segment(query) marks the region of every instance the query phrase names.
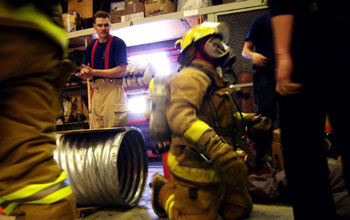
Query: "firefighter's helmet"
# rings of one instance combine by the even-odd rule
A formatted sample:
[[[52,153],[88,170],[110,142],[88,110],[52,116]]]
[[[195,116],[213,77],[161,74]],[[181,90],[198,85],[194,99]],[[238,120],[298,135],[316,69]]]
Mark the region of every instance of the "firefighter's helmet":
[[[211,22],[205,22],[203,23],[198,25],[191,29],[186,33],[182,39],[181,44],[181,52],[178,58],[178,62],[182,65],[188,65],[192,60],[191,58],[193,55],[195,43],[203,39],[208,39],[212,36],[215,36],[219,38],[224,44],[227,43],[229,35],[227,26],[225,23]]]

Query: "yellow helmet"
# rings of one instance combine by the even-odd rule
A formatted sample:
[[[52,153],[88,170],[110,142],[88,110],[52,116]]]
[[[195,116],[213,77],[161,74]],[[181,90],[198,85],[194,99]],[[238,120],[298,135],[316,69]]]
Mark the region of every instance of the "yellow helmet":
[[[175,43],[175,46],[177,50],[181,50],[181,43],[182,39],[178,39]]]
[[[229,35],[227,26],[225,23],[211,22],[205,22],[203,23],[198,25],[191,29],[186,33],[182,39],[181,44],[181,52],[178,58],[179,63],[184,65],[188,64],[188,60],[185,58],[185,54],[189,51],[192,45],[200,40],[213,35],[217,35],[221,37],[223,42],[227,44]]]

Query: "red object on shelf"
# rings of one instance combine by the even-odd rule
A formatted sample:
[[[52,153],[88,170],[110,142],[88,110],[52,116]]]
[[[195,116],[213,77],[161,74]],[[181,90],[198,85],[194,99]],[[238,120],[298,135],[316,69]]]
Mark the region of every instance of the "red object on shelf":
[[[134,120],[132,121],[127,121],[129,122],[126,124],[130,125],[139,124],[144,124],[149,123],[149,120]]]
[[[0,209],[0,213],[5,214],[5,212],[1,206]]]
[[[172,178],[170,176],[170,170],[168,164],[167,165],[168,152],[164,153],[163,152],[162,157],[163,168],[164,176],[168,179]]]

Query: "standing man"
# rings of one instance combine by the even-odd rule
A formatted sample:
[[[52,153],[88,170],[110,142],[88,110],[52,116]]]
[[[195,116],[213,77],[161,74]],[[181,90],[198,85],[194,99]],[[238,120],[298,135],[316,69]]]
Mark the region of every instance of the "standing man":
[[[272,15],[268,12],[255,18],[252,23],[247,34],[242,52],[242,56],[252,62],[255,72],[253,75],[253,81],[254,99],[258,109],[257,114],[270,118],[273,123],[276,119],[277,109],[277,94],[275,90],[274,70],[275,66],[273,40],[270,20]],[[259,138],[264,140],[258,140],[259,144],[255,145],[258,163],[264,156],[267,150],[271,147],[273,127],[272,126],[268,135],[260,137]]]
[[[327,112],[334,132],[334,145],[342,158],[344,181],[349,192],[350,189],[350,157],[349,134],[348,129],[350,122],[347,109],[338,97],[347,97],[349,93],[348,84],[349,69],[345,66],[349,59],[348,53],[350,46],[346,43],[350,37],[348,29],[350,25],[349,0],[334,0],[330,5],[327,1],[317,0],[270,0],[269,4],[272,14],[272,24],[275,42],[275,52],[277,67],[276,78],[277,82],[276,89],[281,94],[280,105],[280,117],[281,139],[285,169],[295,219],[337,219],[335,206],[332,196],[324,139],[325,123]]]
[[[55,124],[60,112],[60,93],[70,73],[77,70],[66,58],[68,42],[66,33],[62,26],[61,10],[59,1],[54,0],[50,1],[42,0],[36,1],[0,0],[0,109],[0,205],[5,211],[7,215],[16,216],[16,220],[35,220],[39,219],[62,220],[75,220],[75,213],[76,201],[71,189],[68,178],[66,173],[60,169],[53,157],[53,152],[56,142],[54,134]]]
[[[110,35],[111,21],[110,15],[106,12],[102,11],[95,12],[93,19],[93,26],[99,38],[93,41],[87,46],[84,59],[83,59],[81,71],[75,75],[87,80],[90,78],[93,91],[90,122],[91,128],[95,129],[98,128],[124,127],[127,123],[127,110],[125,94],[122,85],[127,66],[127,48],[125,42],[121,39],[115,36]]]

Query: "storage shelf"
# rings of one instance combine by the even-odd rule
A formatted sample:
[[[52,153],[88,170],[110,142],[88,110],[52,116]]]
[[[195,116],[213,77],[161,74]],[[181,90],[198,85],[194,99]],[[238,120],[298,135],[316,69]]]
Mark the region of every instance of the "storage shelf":
[[[187,31],[198,23],[198,19],[203,15],[211,16],[217,13],[221,14],[227,12],[231,13],[235,10],[253,10],[259,7],[266,7],[266,0],[244,0],[246,1],[241,1],[213,6],[192,10],[176,12],[130,21],[119,23],[113,23],[111,29],[111,33],[123,39],[128,47],[133,46],[181,38]],[[85,45],[85,39],[90,38],[97,38],[96,31],[92,28],[67,33],[69,39],[70,47],[80,47]],[[212,20],[209,17],[208,20]],[[154,31],[157,31],[155,35]]]

